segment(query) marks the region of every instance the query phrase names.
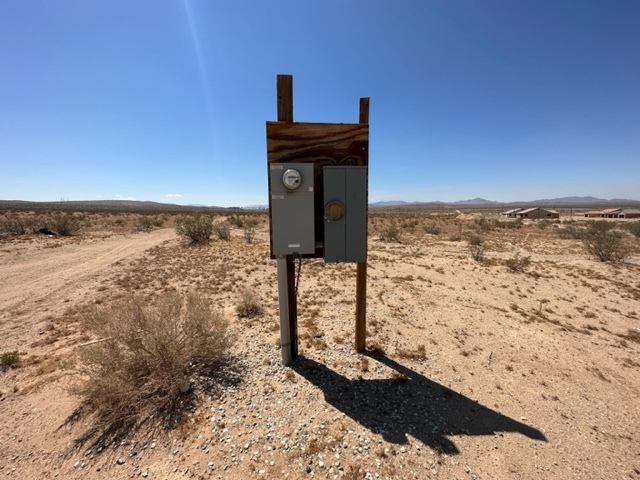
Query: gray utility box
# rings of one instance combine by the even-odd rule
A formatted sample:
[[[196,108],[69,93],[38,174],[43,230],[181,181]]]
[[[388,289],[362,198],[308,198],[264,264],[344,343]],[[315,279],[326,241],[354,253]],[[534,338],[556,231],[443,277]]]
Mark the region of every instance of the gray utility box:
[[[280,164],[272,163],[270,167],[270,181],[272,242],[272,255],[315,254],[314,199],[314,165],[310,163],[292,163]]]
[[[323,170],[324,198],[324,261],[329,262],[366,262],[367,250],[367,166],[324,166]]]

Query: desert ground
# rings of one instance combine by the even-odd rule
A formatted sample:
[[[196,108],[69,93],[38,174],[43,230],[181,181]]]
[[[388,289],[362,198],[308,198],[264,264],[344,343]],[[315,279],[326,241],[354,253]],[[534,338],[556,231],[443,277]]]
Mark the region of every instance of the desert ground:
[[[302,260],[298,288],[299,356],[289,368],[281,365],[275,261],[269,257],[269,231],[266,213],[251,214],[260,221],[250,244],[235,218],[229,241],[214,239],[205,246],[187,245],[173,227],[175,213],[155,214],[151,222],[144,214],[108,212],[76,213],[81,226],[72,236],[4,232],[0,238],[0,444],[0,473],[8,478],[29,479],[121,478],[410,479],[640,479],[640,240],[622,229],[626,259],[602,263],[589,254],[576,232],[586,228],[587,220],[579,217],[512,223],[486,211],[374,210],[369,218],[367,304],[367,351],[361,355],[354,352],[355,264],[326,264],[320,259]],[[228,320],[236,338],[227,363],[213,379],[194,378],[185,397],[191,399],[175,426],[153,424],[98,441],[86,435],[92,425],[92,415],[74,415],[82,399],[71,388],[81,380],[78,353],[98,339],[81,322],[95,306],[105,307],[133,293],[151,302],[175,291],[204,293]],[[239,317],[236,306],[251,291],[264,311],[254,318]],[[1,221],[40,216],[38,212],[0,212]]]

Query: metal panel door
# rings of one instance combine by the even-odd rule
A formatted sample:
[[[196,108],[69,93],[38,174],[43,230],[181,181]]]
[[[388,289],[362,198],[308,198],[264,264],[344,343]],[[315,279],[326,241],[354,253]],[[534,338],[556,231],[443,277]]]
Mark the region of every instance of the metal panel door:
[[[306,254],[315,253],[314,195],[314,181],[313,164],[286,163],[288,164],[270,164],[272,233],[273,243],[273,255]],[[301,185],[295,190],[288,190],[283,183],[283,175],[290,169],[301,173]]]

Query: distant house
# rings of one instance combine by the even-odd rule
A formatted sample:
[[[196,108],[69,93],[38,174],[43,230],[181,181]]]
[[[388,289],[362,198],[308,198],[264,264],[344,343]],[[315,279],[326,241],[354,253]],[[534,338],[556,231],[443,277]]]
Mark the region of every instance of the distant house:
[[[538,207],[534,207],[532,208],[515,208],[504,212],[503,211],[501,215],[505,217],[512,218],[540,219],[543,218],[559,218],[559,213],[555,210]]]
[[[622,219],[629,218],[640,218],[640,209],[633,209],[613,208],[601,210],[585,212],[585,217],[590,218],[618,218]]]
[[[623,211],[619,214],[618,218],[640,218],[640,209],[623,209]]]
[[[559,212],[551,209],[547,209],[539,207],[532,207],[534,208],[522,209],[514,214],[515,218],[530,219],[539,219],[558,218],[560,217]]]
[[[516,208],[504,212],[500,215],[510,218],[515,218],[517,213],[525,209],[523,208]]]

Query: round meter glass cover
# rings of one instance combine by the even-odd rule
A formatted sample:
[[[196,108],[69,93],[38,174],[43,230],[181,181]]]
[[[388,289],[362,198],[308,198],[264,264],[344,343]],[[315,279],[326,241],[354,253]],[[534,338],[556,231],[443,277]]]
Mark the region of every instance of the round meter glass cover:
[[[338,201],[331,201],[325,206],[324,215],[325,220],[329,223],[335,223],[339,222],[343,220],[346,212],[344,204]]]
[[[288,190],[293,191],[298,189],[302,184],[302,176],[298,170],[292,169],[287,169],[282,176],[282,180],[283,184]]]

